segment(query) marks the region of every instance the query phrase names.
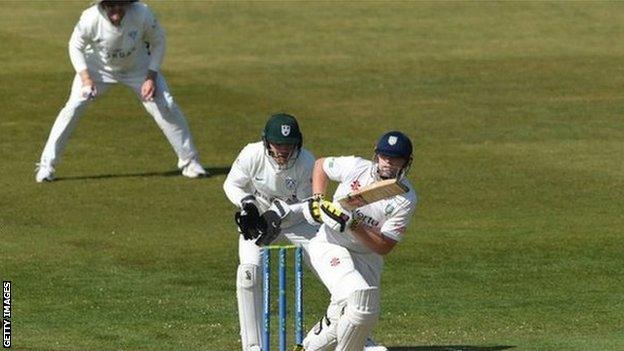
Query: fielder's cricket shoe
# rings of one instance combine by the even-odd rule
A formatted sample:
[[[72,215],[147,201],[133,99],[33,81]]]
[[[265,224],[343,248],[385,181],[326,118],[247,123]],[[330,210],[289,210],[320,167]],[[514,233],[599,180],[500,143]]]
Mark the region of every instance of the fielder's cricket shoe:
[[[373,339],[369,337],[368,337],[365,342],[365,344],[364,351],[387,351],[389,350],[385,347],[380,345],[377,345]]]
[[[35,169],[36,173],[36,182],[39,183],[45,182],[49,182],[53,181],[55,177],[54,174],[55,171],[53,167],[40,164],[37,164]]]
[[[183,167],[182,171],[182,175],[189,178],[195,178],[208,176],[208,173],[203,167],[197,160],[193,159],[187,165]]]

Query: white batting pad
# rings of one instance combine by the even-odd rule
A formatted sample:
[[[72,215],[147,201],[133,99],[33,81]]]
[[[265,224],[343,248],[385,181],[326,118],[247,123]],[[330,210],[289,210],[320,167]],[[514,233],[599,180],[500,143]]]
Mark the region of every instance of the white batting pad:
[[[262,343],[261,337],[262,333],[262,294],[260,278],[260,269],[257,265],[249,264],[242,264],[238,266],[237,275],[237,294],[239,317],[241,341],[243,351],[260,351]]]
[[[309,351],[330,351],[335,349],[337,340],[337,335],[336,335],[338,320],[341,314],[343,305],[333,302],[328,307],[326,314],[308,333],[303,342],[304,350]]]
[[[313,328],[308,333],[306,337],[304,338],[303,343],[304,350],[309,351],[330,351],[335,349],[336,343],[336,334],[337,320],[331,321],[324,315],[319,322],[315,324]]]
[[[347,300],[347,305],[344,313],[338,321],[337,330],[337,342],[336,351],[360,351],[364,349],[365,340],[372,330],[378,320],[379,312],[379,289],[376,287],[357,290],[352,293]]]

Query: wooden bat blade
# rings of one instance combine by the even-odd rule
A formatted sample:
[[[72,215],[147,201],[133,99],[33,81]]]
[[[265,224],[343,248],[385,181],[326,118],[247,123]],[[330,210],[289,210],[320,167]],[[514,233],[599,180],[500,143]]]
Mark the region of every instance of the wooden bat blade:
[[[373,203],[383,199],[398,195],[403,194],[409,191],[408,187],[396,179],[390,179],[386,180],[380,181],[368,185],[358,190],[351,192],[346,196],[338,200],[339,204],[344,208],[350,211],[358,207]]]

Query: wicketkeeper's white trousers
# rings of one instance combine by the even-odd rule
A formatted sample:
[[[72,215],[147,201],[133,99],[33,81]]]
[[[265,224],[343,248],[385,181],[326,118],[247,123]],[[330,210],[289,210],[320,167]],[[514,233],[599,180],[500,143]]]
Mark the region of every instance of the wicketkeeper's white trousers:
[[[131,88],[139,98],[147,111],[153,118],[165,135],[178,157],[178,167],[182,168],[198,155],[191,136],[188,124],[182,112],[173,99],[165,79],[162,75],[158,73],[156,81],[156,91],[153,101],[143,101],[140,97],[144,77],[140,76],[118,81]],[[83,97],[81,93],[82,83],[80,77],[76,75],[73,81],[70,96],[66,104],[59,114],[55,121],[41,156],[40,162],[42,166],[55,166],[63,152],[70,136],[75,127],[78,120],[91,101]],[[115,83],[95,81],[98,99]]]
[[[243,351],[260,350],[262,343],[262,332],[263,328],[262,319],[262,249],[254,243],[256,240],[245,240],[242,235],[239,235],[239,274],[237,274],[237,293],[241,341]],[[295,245],[300,246],[304,249],[303,255],[305,260],[309,265],[309,260],[307,252],[308,243],[318,230],[318,226],[311,225],[304,221],[300,223],[283,229],[276,240],[278,244],[286,240]]]

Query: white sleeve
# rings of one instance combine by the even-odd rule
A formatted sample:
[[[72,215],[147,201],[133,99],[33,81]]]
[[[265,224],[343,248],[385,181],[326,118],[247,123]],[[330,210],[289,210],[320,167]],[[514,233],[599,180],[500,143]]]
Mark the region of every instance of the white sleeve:
[[[91,41],[85,16],[83,15],[75,27],[69,41],[69,54],[71,62],[76,72],[80,72],[86,70],[87,66],[84,51],[87,46]]]
[[[253,160],[251,151],[249,147],[245,147],[240,153],[232,165],[231,169],[224,183],[223,188],[228,199],[236,206],[240,206],[242,199],[249,196],[254,196],[248,191],[250,182],[251,184],[252,171],[252,167]]]
[[[407,206],[402,206],[398,208],[394,214],[385,222],[381,228],[381,234],[396,241],[401,241],[404,233],[409,223],[413,213],[415,210],[416,203],[407,203]]]
[[[158,72],[163,61],[165,53],[166,42],[164,30],[162,28],[151,10],[146,5],[146,15],[144,21],[144,38],[147,43],[149,43],[150,59],[148,69],[154,71]]]
[[[343,156],[341,157],[328,157],[324,160],[323,165],[323,169],[329,178],[334,181],[341,182],[346,180],[350,171],[354,169],[357,163],[357,158],[353,156]]]

